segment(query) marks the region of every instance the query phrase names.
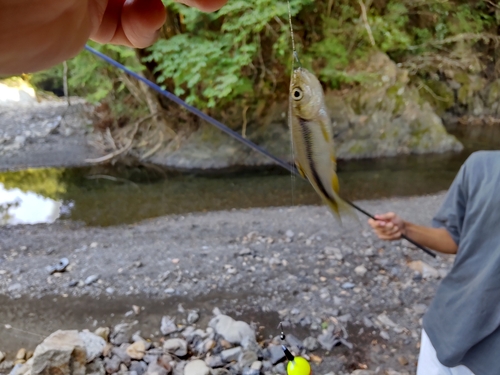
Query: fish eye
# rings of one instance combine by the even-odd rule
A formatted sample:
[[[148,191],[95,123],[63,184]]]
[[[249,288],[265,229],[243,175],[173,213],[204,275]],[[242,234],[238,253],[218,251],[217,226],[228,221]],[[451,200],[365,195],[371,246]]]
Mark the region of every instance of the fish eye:
[[[299,88],[295,88],[292,93],[293,99],[299,101],[297,100],[301,100],[303,96],[303,93],[301,89]]]

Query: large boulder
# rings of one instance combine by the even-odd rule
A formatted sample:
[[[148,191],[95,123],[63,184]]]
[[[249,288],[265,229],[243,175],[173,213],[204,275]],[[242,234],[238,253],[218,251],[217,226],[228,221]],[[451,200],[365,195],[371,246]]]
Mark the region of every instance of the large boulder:
[[[385,54],[380,52],[352,67],[353,72],[363,72],[367,78],[358,87],[345,91],[330,91],[325,94],[326,103],[331,115],[337,155],[339,159],[370,158],[414,153],[417,154],[459,151],[463,148],[458,140],[447,133],[437,112],[442,113],[439,109],[434,109],[420,93],[422,89],[410,85],[407,71],[401,69]],[[274,162],[230,137],[218,129],[208,124],[202,124],[198,130],[193,133],[174,151],[166,149],[155,154],[149,161],[175,170],[226,170],[272,166]],[[249,139],[280,158],[290,161],[290,138],[287,122],[287,102],[269,103],[259,118],[252,117],[248,127],[247,135]],[[443,110],[447,109],[453,104],[452,95],[446,85],[441,88],[446,97]]]
[[[58,330],[46,338],[41,344],[37,346],[34,353],[31,374],[36,375],[54,374],[63,375],[85,375],[87,359],[85,345],[77,330],[62,331],[64,330]]]

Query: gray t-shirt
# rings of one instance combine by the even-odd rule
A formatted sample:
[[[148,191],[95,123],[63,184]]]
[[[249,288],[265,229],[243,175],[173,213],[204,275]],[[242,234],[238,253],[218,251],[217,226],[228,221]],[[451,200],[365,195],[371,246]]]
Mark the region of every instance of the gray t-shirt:
[[[423,321],[424,328],[436,350],[439,361],[447,367],[454,367],[461,364],[467,367],[477,375],[500,375],[500,151],[480,151],[471,155],[461,168],[450,188],[441,208],[433,220],[433,226],[446,228],[458,245],[458,250],[452,270],[442,281]]]

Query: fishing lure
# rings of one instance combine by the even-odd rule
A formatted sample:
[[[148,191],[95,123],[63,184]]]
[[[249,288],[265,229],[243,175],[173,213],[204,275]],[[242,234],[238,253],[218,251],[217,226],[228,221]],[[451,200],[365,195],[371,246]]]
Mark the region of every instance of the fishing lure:
[[[298,356],[294,356],[284,344],[282,344],[282,349],[288,361],[287,368],[287,375],[312,375],[311,367],[309,363],[305,358]],[[282,327],[282,323],[280,323],[279,328],[281,328],[280,339],[284,342],[286,338]]]

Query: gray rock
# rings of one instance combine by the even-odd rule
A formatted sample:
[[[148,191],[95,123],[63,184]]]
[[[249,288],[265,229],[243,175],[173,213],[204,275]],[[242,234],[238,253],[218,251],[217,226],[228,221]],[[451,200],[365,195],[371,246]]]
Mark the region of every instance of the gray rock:
[[[171,317],[167,316],[163,316],[161,321],[161,325],[160,330],[165,336],[175,332],[177,332],[178,328],[176,324],[175,323],[175,317],[173,320]]]
[[[191,310],[188,314],[187,320],[188,324],[193,324],[197,322],[199,318],[199,315],[197,311],[193,310]]]
[[[179,357],[182,357],[186,355],[188,351],[188,346],[186,341],[178,338],[174,338],[172,339],[166,340],[163,345],[163,349],[168,352],[173,354]]]
[[[220,335],[226,340],[231,343],[235,344],[246,345],[256,342],[254,330],[245,322],[241,321],[236,321],[232,318],[226,315],[220,314],[213,318],[209,323],[209,327],[211,327]]]
[[[150,363],[147,370],[146,375],[166,375],[169,373],[168,372],[164,367],[160,365],[156,362],[151,362],[153,363]]]
[[[129,366],[131,362],[131,358],[127,353],[125,348],[121,346],[122,347],[115,347],[111,350],[112,354],[120,359],[120,361],[124,363],[125,365]]]
[[[236,347],[228,349],[227,349],[223,351],[220,353],[221,357],[224,362],[228,362],[237,361],[239,357],[242,353],[242,348],[240,347]]]
[[[381,337],[386,340],[390,340],[390,334],[389,336],[388,332],[384,331],[381,331],[380,334]]]
[[[91,275],[87,277],[84,282],[86,286],[87,285],[90,285],[97,281],[99,279],[99,275]]]
[[[123,324],[119,324],[114,327],[110,337],[110,342],[115,345],[120,345],[124,343],[129,343],[131,340],[133,325],[134,324],[128,323],[121,323]]]
[[[367,272],[367,270],[365,266],[363,265],[358,265],[354,270],[355,273],[360,276],[364,276]]]
[[[302,341],[293,335],[291,334],[287,334],[286,337],[286,342],[287,342],[289,346],[297,348],[300,350],[304,348],[304,345]],[[309,323],[310,325],[310,322]]]
[[[354,284],[350,282],[346,282],[341,285],[341,288],[346,289],[351,289],[355,287],[355,284]]]
[[[340,341],[338,337],[334,332],[334,328],[335,327],[331,326],[324,330],[322,334],[318,336],[318,341],[321,346],[324,350],[331,351],[333,347],[339,343],[340,343]]]
[[[285,355],[283,350],[281,346],[271,345],[268,347],[269,361],[270,361],[272,365],[274,365],[284,360],[285,359]]]
[[[284,364],[282,363],[278,363],[274,368],[275,371],[279,374],[287,375],[286,374],[286,369]]]
[[[209,375],[210,373],[210,368],[206,365],[204,361],[198,359],[193,361],[192,361],[187,364],[184,369],[184,375]]]
[[[6,360],[0,363],[0,373],[9,372],[14,366],[14,362],[9,360]]]
[[[95,334],[88,331],[89,330],[85,330],[79,333],[79,338],[83,341],[85,348],[87,356],[87,363],[92,362],[96,358],[102,354],[104,349],[106,345],[106,341],[101,337]]]
[[[145,362],[141,361],[132,361],[129,370],[132,371],[130,372],[135,371],[137,375],[142,375],[147,371],[148,367],[148,366]]]
[[[250,368],[244,368],[242,372],[242,375],[258,375],[260,374],[260,370],[258,370]]]
[[[143,359],[143,361],[149,364],[149,363],[156,362],[163,354],[163,350],[160,348],[156,348],[148,350]]]
[[[87,364],[86,369],[86,375],[105,375],[106,373],[104,365],[102,361],[98,359],[95,360]]]
[[[212,355],[214,356],[210,356],[206,357],[205,362],[210,368],[215,368],[224,366],[225,362],[222,359],[220,355]]]
[[[84,375],[86,370],[86,352],[84,344],[76,330],[68,331],[58,330],[46,338],[41,344],[37,346],[33,355],[33,364],[31,372],[34,375],[40,375],[50,373],[57,373],[63,375]]]
[[[107,358],[104,359],[104,366],[107,373],[112,374],[117,372],[120,368],[121,360],[118,356],[114,355],[113,357]]]
[[[303,345],[304,343],[304,348],[309,351],[314,351],[318,349],[319,348],[319,344],[317,339],[313,337],[310,336],[305,339]]]
[[[238,363],[241,369],[242,368],[243,368],[251,366],[254,362],[258,361],[258,356],[256,352],[252,351],[245,351],[240,354],[240,355],[238,359]]]

